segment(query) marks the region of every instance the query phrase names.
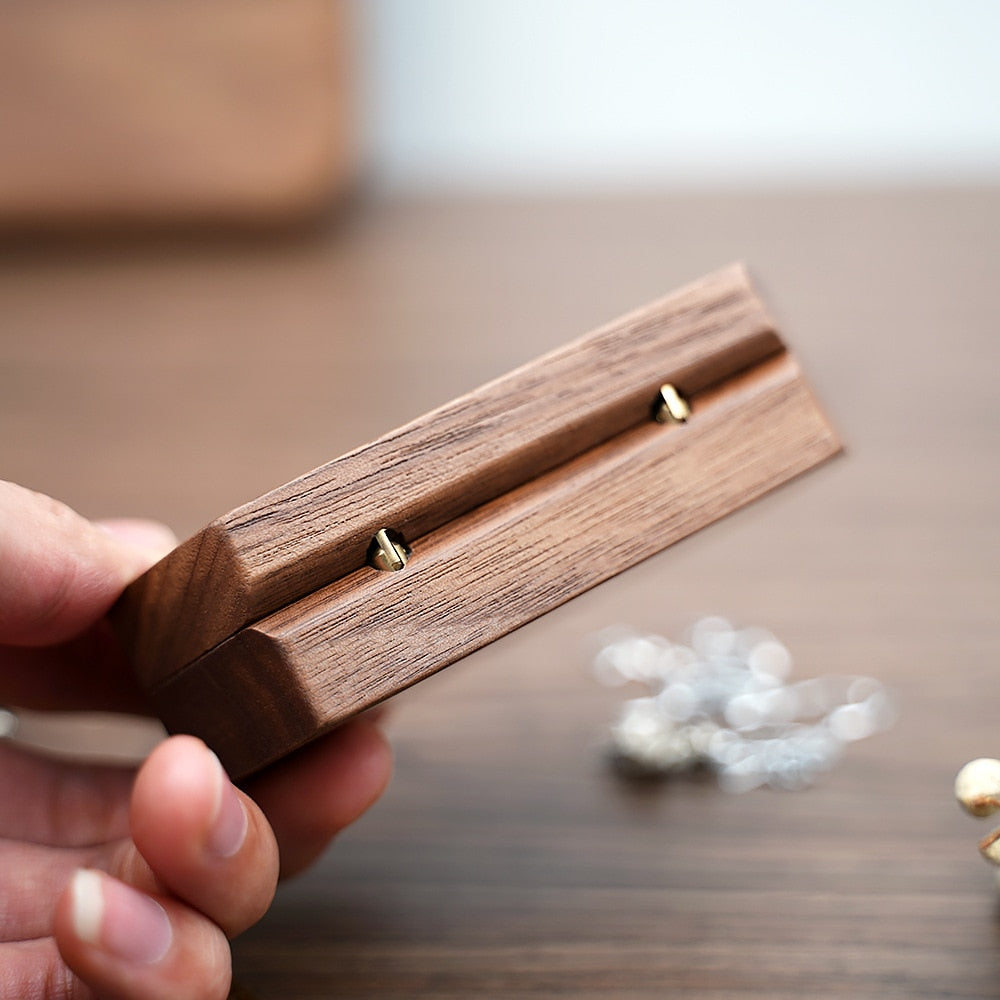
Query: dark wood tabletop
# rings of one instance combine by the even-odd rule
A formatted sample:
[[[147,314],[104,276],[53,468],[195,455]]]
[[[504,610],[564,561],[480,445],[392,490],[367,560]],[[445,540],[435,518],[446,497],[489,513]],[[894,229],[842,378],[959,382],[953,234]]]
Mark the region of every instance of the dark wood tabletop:
[[[398,757],[395,780],[382,801],[338,840],[316,868],[282,887],[269,915],[234,945],[238,990],[259,1000],[390,997],[867,998],[1000,997],[1000,926],[994,875],[975,847],[989,827],[962,814],[951,796],[954,773],[971,757],[1000,755],[998,528],[1000,190],[959,189],[534,199],[375,201],[354,205],[316,232],[246,238],[166,238],[8,244],[0,252],[0,475],[64,499],[88,515],[140,514],[163,518],[186,536],[219,514],[555,346],[732,260],[745,259],[847,447],[844,456],[418,686],[392,702],[387,724]],[[607,731],[628,692],[598,685],[588,664],[597,630],[621,623],[675,638],[705,613],[771,629],[794,654],[794,677],[863,673],[890,689],[899,716],[891,730],[847,746],[839,764],[806,791],[725,793],[710,776],[626,782],[607,765]]]

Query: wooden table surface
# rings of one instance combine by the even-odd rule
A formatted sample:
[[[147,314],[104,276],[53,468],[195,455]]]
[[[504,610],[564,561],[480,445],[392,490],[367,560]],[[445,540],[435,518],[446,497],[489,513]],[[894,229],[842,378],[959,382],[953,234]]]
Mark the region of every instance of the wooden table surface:
[[[975,848],[988,827],[963,815],[951,799],[953,774],[970,757],[1000,754],[997,496],[1000,190],[361,203],[320,233],[260,239],[9,245],[0,252],[0,475],[63,498],[89,515],[151,514],[190,534],[215,515],[623,312],[735,258],[747,260],[847,446],[848,455],[411,690],[394,703],[389,721],[398,772],[385,798],[306,875],[284,886],[268,917],[234,946],[239,988],[256,999],[350,997],[852,998],[1000,996],[1000,923],[992,873]],[[772,629],[794,652],[796,677],[860,673],[880,678],[894,694],[899,720],[889,732],[849,746],[839,766],[809,791],[725,794],[709,779],[631,786],[609,771],[601,748],[623,695],[593,681],[587,655],[595,629],[621,622],[675,637],[706,612]]]

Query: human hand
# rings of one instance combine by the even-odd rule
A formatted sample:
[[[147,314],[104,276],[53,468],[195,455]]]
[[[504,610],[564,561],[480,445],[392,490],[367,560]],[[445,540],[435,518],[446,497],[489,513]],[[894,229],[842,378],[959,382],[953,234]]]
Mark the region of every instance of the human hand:
[[[0,999],[83,1000],[96,996],[134,1000],[225,998],[231,977],[228,939],[257,921],[271,903],[277,878],[308,867],[338,831],[358,817],[383,791],[392,769],[388,746],[373,722],[360,718],[264,772],[241,790],[231,784],[212,753],[194,737],[176,736],[161,742],[138,771],[45,758],[0,742],[0,956]],[[51,499],[0,480],[0,704],[45,709],[144,710],[143,699],[103,617],[123,587],[166,552],[173,542],[162,526],[130,520],[92,524]]]

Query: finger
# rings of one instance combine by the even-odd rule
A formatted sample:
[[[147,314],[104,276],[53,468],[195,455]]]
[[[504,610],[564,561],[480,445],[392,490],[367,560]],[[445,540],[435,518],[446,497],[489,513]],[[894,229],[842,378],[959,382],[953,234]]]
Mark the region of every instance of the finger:
[[[325,737],[272,766],[248,783],[248,790],[270,821],[279,845],[282,877],[293,875],[311,864],[326,847],[334,835],[358,818],[382,793],[390,780],[392,769],[392,752],[382,731],[369,718],[361,717],[340,727]]]
[[[62,851],[50,848],[4,840],[0,844],[0,939],[3,943],[22,942],[45,937],[51,933],[51,902],[58,897],[75,869],[86,862],[86,853],[81,851]],[[10,996],[0,989],[0,997]]]
[[[0,647],[0,688],[5,704],[40,710],[89,709],[151,714],[147,699],[136,682],[129,662],[106,620],[102,620],[67,642],[52,647]]]
[[[128,803],[134,776],[133,769],[108,765],[90,765],[64,762],[26,751],[7,744],[0,744],[0,802],[8,805],[0,810],[0,836],[45,845],[80,847],[98,844],[125,836],[128,831]]]
[[[54,921],[54,937],[65,963],[102,997],[118,1000],[224,1000],[228,993],[231,973],[230,953],[223,932],[209,919],[171,897],[147,895],[93,868],[77,870],[57,904]]]
[[[131,836],[136,848],[157,879],[176,895],[212,919],[231,937],[244,930],[262,917],[273,897],[278,875],[278,849],[265,816],[250,798],[233,786],[216,758],[201,741],[189,736],[175,736],[157,747],[140,770],[133,791],[130,818]],[[127,876],[128,859],[119,859],[119,873]]]
[[[0,945],[0,998],[43,998],[47,1000],[95,1000],[94,992],[67,968],[52,937],[47,935],[43,938]]]
[[[16,645],[46,645],[58,643],[77,635],[104,615],[123,587],[163,555],[163,544],[156,550],[135,543],[134,521],[131,542],[114,536],[115,522],[107,531],[81,517],[64,504],[11,483],[0,481],[0,592],[5,596],[0,609],[0,641]]]

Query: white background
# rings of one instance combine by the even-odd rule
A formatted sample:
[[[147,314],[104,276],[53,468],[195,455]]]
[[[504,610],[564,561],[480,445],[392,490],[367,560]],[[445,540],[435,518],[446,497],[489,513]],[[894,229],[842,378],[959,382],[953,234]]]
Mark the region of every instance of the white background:
[[[537,189],[892,182],[915,183],[1000,179],[1000,0],[799,0],[666,0],[372,0],[362,5],[369,165],[378,183],[389,189]]]

